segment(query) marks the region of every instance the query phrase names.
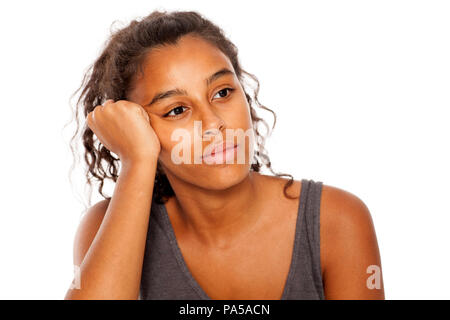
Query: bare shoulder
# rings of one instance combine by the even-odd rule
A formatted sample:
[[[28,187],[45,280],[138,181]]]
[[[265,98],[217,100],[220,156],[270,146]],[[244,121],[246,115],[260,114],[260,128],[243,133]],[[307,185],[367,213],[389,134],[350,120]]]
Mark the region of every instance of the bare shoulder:
[[[109,199],[105,199],[98,202],[89,208],[82,217],[76,233],[74,238],[73,259],[75,265],[80,265],[83,260],[85,255],[91,244],[102,222],[110,201]]]
[[[343,227],[347,227],[352,229],[356,227],[358,229],[366,227],[372,224],[372,220],[370,212],[366,204],[358,196],[348,191],[329,185],[323,184],[322,188],[321,205],[321,218],[328,228],[328,235],[331,231],[340,232],[344,232]]]
[[[381,261],[373,221],[368,207],[359,197],[348,191],[332,186],[323,184],[322,189],[320,214],[321,235],[320,233],[322,271],[325,288],[326,299],[384,299],[384,291],[381,273]],[[369,276],[368,271],[374,268],[379,268],[378,288],[367,286],[367,280]]]

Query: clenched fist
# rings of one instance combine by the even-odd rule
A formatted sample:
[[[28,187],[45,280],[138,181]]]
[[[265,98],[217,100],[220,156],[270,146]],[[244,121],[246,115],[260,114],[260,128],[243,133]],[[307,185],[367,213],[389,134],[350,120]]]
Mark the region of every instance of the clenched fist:
[[[125,100],[119,100],[115,102],[111,99],[106,101],[103,105],[96,106],[93,111],[87,115],[87,124],[106,148],[118,155],[122,162],[144,161],[157,158],[161,149],[159,140],[150,123],[150,119],[144,108],[138,104]]]

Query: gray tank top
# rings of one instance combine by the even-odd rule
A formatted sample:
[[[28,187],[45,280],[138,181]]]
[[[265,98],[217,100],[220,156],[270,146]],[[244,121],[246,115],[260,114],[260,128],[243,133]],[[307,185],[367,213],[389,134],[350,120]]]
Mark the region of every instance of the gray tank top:
[[[139,299],[146,300],[211,300],[194,278],[190,272],[179,248],[165,205],[152,202],[140,287]],[[322,182],[316,182],[312,180],[302,179],[302,185],[299,203],[294,245],[291,263],[281,300],[306,300],[324,299],[324,294],[320,262],[320,223],[319,223]]]

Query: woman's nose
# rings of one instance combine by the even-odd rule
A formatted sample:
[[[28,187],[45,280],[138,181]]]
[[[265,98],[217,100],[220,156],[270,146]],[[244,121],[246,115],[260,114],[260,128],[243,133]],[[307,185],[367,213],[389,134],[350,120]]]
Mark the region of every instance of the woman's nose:
[[[212,110],[207,110],[206,112],[202,112],[201,122],[201,126],[203,131],[202,137],[206,138],[204,137],[212,136],[220,134],[225,127],[225,121],[218,115]]]

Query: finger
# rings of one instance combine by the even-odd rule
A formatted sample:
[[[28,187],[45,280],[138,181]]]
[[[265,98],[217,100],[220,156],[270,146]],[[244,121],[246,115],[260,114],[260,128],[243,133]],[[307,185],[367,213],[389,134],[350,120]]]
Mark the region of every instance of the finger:
[[[109,99],[105,101],[102,105],[103,107],[107,107],[106,106],[111,104],[115,102],[114,101],[113,99]]]
[[[98,113],[101,109],[99,106],[95,108],[94,109],[93,111],[89,113],[90,117],[90,121],[89,126],[91,129],[91,130],[95,135],[99,141],[103,143],[103,139],[97,129],[97,124],[96,126],[97,121],[96,116],[96,114],[98,118]]]
[[[93,116],[94,114],[92,110],[91,112],[89,112],[86,118],[86,123],[89,128],[94,132],[94,125],[95,127],[94,122]]]
[[[89,126],[94,133],[96,129],[96,120],[97,122],[96,115],[101,109],[102,108],[101,106],[97,106],[88,114],[88,118],[89,122],[88,121]]]
[[[102,106],[99,106],[95,107],[92,113],[92,119],[95,124],[97,122],[98,114],[103,108]]]

